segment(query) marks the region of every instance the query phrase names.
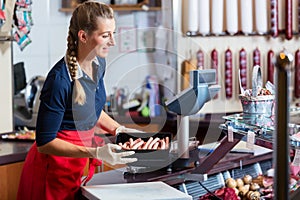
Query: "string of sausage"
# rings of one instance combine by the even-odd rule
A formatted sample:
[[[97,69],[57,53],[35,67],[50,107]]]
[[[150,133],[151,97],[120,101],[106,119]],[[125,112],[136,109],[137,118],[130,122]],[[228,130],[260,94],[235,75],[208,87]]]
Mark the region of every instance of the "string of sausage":
[[[294,79],[295,77],[294,84],[294,92],[295,98],[300,98],[300,50],[298,49],[295,53],[295,75]]]
[[[267,60],[267,72],[268,70],[267,76],[267,80],[271,82],[272,83],[274,83],[274,65],[273,61],[274,57],[274,53],[271,49],[268,53]]]
[[[253,52],[253,66],[258,65],[260,66],[260,52],[258,48],[256,48]]]
[[[246,89],[247,87],[247,56],[246,52],[244,48],[242,48],[239,53],[239,61],[240,67],[239,65],[240,72],[241,82],[242,88]]]
[[[225,86],[226,98],[228,99],[232,97],[233,93],[232,75],[232,53],[230,49],[227,49],[225,53]]]
[[[271,0],[270,5],[271,3],[271,33],[272,37],[277,37],[278,35],[278,0]]]
[[[218,53],[216,49],[213,49],[211,53],[211,67],[212,69],[216,69],[216,83],[218,83]],[[218,94],[216,95],[215,95],[214,99],[218,98]]]
[[[286,39],[290,40],[291,38],[292,40],[292,33],[293,35],[292,26],[292,0],[287,0],[285,1],[286,5],[286,11],[285,15],[286,13],[285,24],[285,31]]]
[[[199,50],[197,53],[197,69],[204,69],[204,54],[202,50]]]

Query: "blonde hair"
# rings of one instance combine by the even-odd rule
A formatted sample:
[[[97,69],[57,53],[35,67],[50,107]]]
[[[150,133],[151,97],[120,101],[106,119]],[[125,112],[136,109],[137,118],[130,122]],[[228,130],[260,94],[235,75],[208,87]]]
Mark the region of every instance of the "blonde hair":
[[[78,105],[83,105],[86,101],[86,97],[85,92],[81,84],[78,79],[78,65],[77,61],[78,47],[78,35],[77,35],[80,30],[83,30],[89,34],[97,29],[97,18],[100,17],[110,19],[114,18],[113,10],[107,5],[99,2],[93,1],[87,1],[78,5],[74,11],[71,18],[70,22],[68,35],[67,40],[67,61],[69,70],[71,77],[74,82],[74,89],[73,96],[74,102],[80,104]]]

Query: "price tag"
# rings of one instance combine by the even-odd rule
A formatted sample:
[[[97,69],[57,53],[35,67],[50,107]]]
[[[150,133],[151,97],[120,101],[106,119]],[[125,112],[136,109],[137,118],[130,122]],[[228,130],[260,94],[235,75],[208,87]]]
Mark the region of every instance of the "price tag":
[[[249,130],[247,134],[247,140],[246,147],[252,150],[254,149],[255,137],[255,133]]]
[[[232,126],[228,126],[228,142],[233,142],[234,138],[233,137],[233,127]]]
[[[294,158],[292,164],[294,166],[298,166],[299,168],[300,164],[300,150],[298,149],[296,149]]]

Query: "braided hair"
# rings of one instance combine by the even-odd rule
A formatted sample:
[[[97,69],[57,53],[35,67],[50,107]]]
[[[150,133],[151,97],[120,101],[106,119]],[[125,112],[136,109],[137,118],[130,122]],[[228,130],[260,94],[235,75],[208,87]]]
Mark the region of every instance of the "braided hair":
[[[114,19],[113,10],[107,5],[99,2],[93,1],[86,1],[83,3],[78,5],[74,11],[71,18],[70,22],[68,35],[67,40],[67,53],[66,55],[68,67],[71,77],[74,82],[74,89],[73,96],[74,102],[80,105],[84,104],[86,100],[86,96],[83,88],[81,84],[78,79],[78,64],[77,60],[78,50],[78,33],[81,29],[88,33],[91,33],[97,29],[97,18],[100,17],[110,19]]]

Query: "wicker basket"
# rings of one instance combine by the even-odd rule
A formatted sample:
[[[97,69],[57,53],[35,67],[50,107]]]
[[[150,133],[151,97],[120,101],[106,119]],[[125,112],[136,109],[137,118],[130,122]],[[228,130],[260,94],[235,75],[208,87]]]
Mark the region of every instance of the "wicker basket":
[[[255,66],[253,69],[252,80],[252,96],[248,96],[244,94],[239,95],[239,100],[240,98],[243,110],[243,113],[246,114],[271,116],[273,115],[273,111],[275,95],[265,95],[259,96],[257,95],[259,88],[262,88],[261,72],[261,68],[259,66]]]

